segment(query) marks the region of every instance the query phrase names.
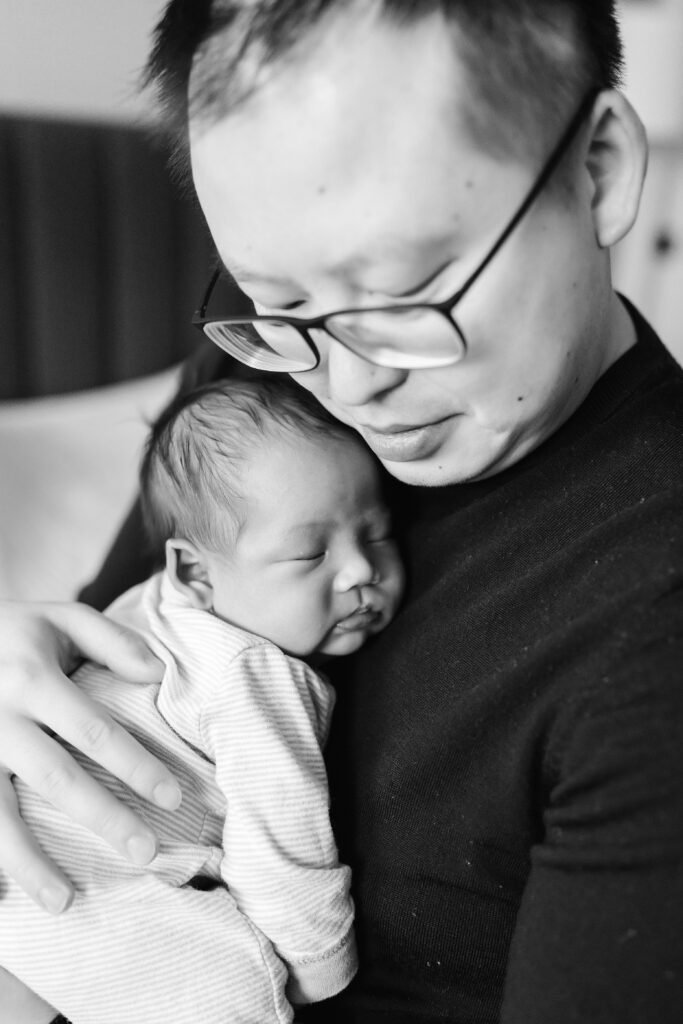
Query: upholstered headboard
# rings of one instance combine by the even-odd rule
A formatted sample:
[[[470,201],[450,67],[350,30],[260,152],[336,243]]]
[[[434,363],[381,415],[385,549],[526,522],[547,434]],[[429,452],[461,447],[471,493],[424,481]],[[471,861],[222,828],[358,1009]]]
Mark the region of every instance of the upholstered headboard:
[[[211,265],[212,245],[196,202],[180,193],[167,172],[165,154],[143,129],[3,116],[0,120],[0,398],[20,398],[82,389],[148,374],[178,362],[197,342],[197,331],[188,325]]]

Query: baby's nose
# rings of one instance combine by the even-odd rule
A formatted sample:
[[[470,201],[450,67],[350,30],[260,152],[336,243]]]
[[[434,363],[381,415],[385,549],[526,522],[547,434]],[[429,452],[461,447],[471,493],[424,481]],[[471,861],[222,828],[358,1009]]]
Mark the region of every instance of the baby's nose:
[[[336,577],[334,586],[337,591],[341,593],[360,587],[367,586],[378,582],[378,574],[369,557],[359,549],[348,558]]]

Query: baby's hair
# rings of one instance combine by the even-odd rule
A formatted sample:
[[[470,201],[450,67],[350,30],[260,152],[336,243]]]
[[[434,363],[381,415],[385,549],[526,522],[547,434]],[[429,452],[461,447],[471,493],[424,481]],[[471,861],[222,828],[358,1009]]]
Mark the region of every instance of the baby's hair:
[[[243,524],[240,466],[259,446],[288,435],[296,441],[326,436],[345,438],[357,436],[327,413],[308,392],[285,378],[274,380],[223,380],[196,388],[175,398],[155,423],[148,438],[140,470],[141,496],[143,517],[153,556],[162,559],[165,540],[175,537],[182,538],[217,554],[231,548]]]

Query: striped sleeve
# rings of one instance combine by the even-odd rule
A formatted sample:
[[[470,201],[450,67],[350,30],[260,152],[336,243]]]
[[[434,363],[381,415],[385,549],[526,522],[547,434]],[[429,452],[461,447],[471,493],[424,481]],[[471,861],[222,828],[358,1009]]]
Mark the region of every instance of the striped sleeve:
[[[228,666],[227,676],[202,713],[201,729],[207,748],[216,763],[216,778],[227,802],[223,841],[223,877],[242,911],[267,935],[291,972],[287,996],[292,1002],[312,1002],[332,996],[347,985],[357,970],[349,868],[340,865],[329,819],[328,789],[321,747],[333,701],[331,688],[303,663],[288,657],[270,644],[256,645],[244,649]]]

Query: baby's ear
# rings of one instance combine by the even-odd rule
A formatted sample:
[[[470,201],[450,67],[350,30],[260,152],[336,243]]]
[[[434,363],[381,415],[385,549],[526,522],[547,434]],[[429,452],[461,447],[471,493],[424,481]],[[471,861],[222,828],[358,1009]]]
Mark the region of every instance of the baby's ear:
[[[192,543],[183,539],[172,538],[166,541],[165,547],[166,557],[166,572],[173,585],[194,607],[204,610],[211,610],[213,606],[213,590],[208,571],[205,555]]]

